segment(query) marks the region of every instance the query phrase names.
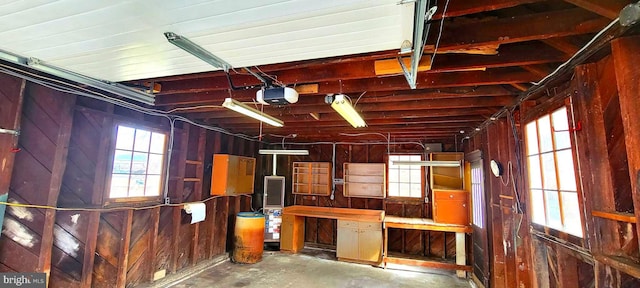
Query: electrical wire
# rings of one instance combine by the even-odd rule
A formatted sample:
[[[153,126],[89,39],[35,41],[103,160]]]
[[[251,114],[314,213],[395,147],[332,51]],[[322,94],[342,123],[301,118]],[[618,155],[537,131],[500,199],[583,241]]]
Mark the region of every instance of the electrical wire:
[[[224,106],[216,105],[203,105],[199,106],[196,106],[180,107],[172,109],[165,111],[168,113],[173,113],[179,111],[184,111],[200,109],[207,108],[221,108]]]
[[[115,211],[138,210],[143,210],[156,208],[161,207],[181,207],[186,203],[168,203],[158,204],[146,206],[126,206],[103,208],[77,207],[58,207],[46,205],[27,204],[12,202],[4,202],[0,201],[0,205],[4,205],[9,206],[26,208],[43,209],[53,210],[60,211],[77,211],[100,212],[111,212]],[[212,196],[208,198],[203,200],[190,202],[188,203],[204,203],[216,198],[223,197],[221,196]]]
[[[444,23],[445,17],[448,7],[450,0],[447,0],[444,7],[440,25],[439,29],[439,33],[435,44],[434,49],[433,55],[431,59],[431,65],[433,66],[436,56],[437,51],[439,46],[443,30]]]

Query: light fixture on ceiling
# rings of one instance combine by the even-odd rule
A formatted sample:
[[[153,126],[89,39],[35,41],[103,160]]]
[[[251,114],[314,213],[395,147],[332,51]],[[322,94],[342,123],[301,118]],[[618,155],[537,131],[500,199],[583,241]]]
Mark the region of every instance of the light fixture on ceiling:
[[[168,41],[172,44],[208,63],[215,67],[220,68],[227,72],[232,68],[232,65],[208,51],[191,41],[187,38],[176,34],[172,32],[165,32],[164,34]]]
[[[124,85],[99,79],[94,78],[61,68],[48,64],[36,58],[28,58],[2,50],[0,50],[0,59],[34,69],[51,75],[57,77],[95,88],[135,101],[150,105],[154,105],[155,99],[154,95],[130,88]]]
[[[460,167],[462,162],[458,161],[392,161],[393,166],[394,165],[400,165],[421,166],[425,166],[444,167]]]
[[[231,98],[226,98],[223,103],[222,106],[229,109],[247,116],[251,117],[260,121],[276,127],[283,127],[285,123],[281,120],[266,114]]]
[[[356,110],[355,110],[347,96],[343,94],[337,94],[332,97],[332,101],[326,101],[330,103],[332,108],[337,112],[355,128],[367,127],[366,123]]]
[[[269,149],[260,149],[258,154],[267,155],[309,155],[309,151],[305,149],[306,150],[292,150],[280,149],[282,150],[274,149],[275,150]]]

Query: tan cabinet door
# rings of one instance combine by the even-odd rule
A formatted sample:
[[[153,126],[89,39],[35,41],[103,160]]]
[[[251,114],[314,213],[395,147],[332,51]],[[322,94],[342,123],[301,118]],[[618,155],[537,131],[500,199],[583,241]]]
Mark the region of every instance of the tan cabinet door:
[[[358,236],[358,222],[352,221],[348,221],[338,220],[337,241],[336,254],[338,258],[358,259],[358,243],[359,245]]]
[[[382,245],[382,232],[379,230],[374,230],[360,229],[359,232],[359,259],[365,261],[376,262],[380,261]]]

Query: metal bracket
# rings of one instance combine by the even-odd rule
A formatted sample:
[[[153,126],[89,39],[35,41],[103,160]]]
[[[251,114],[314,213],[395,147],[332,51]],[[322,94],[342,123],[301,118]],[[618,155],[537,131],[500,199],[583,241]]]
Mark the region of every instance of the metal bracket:
[[[18,130],[13,130],[0,128],[0,134],[9,134],[14,136],[18,136],[20,135],[20,131]]]
[[[423,40],[423,36],[425,28],[425,23],[427,23],[426,29],[428,34],[428,32],[430,25],[426,22],[430,20],[437,10],[436,6],[432,7],[427,10],[427,2],[424,0],[417,0],[416,4],[416,13],[414,17],[413,50],[411,58],[411,70],[407,69],[400,56],[398,60],[404,75],[411,89],[417,89],[417,74],[418,66],[422,56],[423,48],[425,44],[426,36]]]

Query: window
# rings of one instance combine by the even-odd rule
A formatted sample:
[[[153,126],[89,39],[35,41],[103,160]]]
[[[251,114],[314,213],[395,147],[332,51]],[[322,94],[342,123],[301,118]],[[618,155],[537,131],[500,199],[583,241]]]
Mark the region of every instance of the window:
[[[569,130],[569,124],[566,108],[562,108],[529,123],[525,126],[530,200],[532,222],[539,224],[580,237],[582,237],[582,229],[572,148]]]
[[[160,196],[162,184],[162,174],[164,163],[166,135],[162,133],[142,129],[134,128],[123,125],[118,125],[110,180],[109,198],[123,198]]]
[[[481,161],[477,161],[471,163],[471,184],[473,204],[473,224],[480,229],[484,228],[484,221],[485,211],[484,204],[483,177],[483,173]]]
[[[423,179],[422,174],[422,166],[412,165],[394,165],[392,161],[421,161],[423,157],[419,154],[411,154],[409,155],[406,154],[402,155],[389,155],[388,160],[388,197],[402,197],[421,198],[422,196]]]

